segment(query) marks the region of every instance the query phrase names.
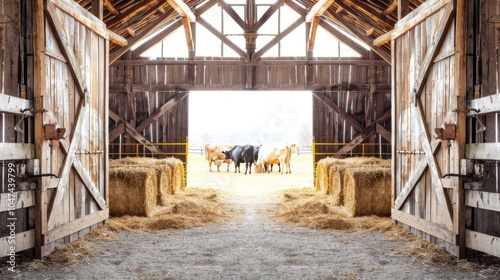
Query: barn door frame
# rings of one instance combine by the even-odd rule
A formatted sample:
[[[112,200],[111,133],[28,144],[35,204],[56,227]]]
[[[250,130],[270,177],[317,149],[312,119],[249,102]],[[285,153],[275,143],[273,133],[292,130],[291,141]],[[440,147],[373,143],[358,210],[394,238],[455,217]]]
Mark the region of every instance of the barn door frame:
[[[463,156],[463,149],[465,141],[464,90],[463,79],[465,71],[460,67],[463,63],[463,26],[459,26],[463,21],[463,1],[443,0],[428,1],[419,7],[419,12],[414,12],[397,23],[392,35],[392,44],[393,54],[392,59],[393,97],[393,187],[394,191],[392,215],[393,219],[419,231],[424,235],[437,237],[451,245],[447,250],[460,257],[465,256],[463,191],[460,177],[450,176],[450,170],[456,171],[460,169],[460,160]],[[431,132],[426,120],[426,110],[426,106],[420,98],[441,48],[446,40],[451,27],[454,22],[459,22],[455,26],[454,50],[447,55],[453,59],[457,70],[452,80],[456,85],[449,88],[451,96],[457,96],[454,102],[455,108],[447,107],[446,124],[450,126],[445,128],[445,124]],[[395,54],[397,39],[429,17],[444,10],[436,29],[432,35],[432,40],[420,65],[414,85],[410,85],[409,92],[396,92],[396,80],[399,62]],[[424,218],[418,217],[403,210],[405,203],[429,203],[420,201],[416,198],[409,202],[409,197],[411,197],[419,183],[425,176],[430,177],[430,185],[434,190],[437,198],[438,210],[442,212],[445,221],[438,224]],[[408,149],[404,150],[400,147],[405,146],[399,132],[400,112],[398,108],[408,109],[412,122],[417,124],[418,136],[422,150],[416,151]],[[448,141],[453,141],[452,158],[449,163],[447,174],[443,174],[442,163],[438,163],[438,154],[444,152],[450,145]],[[419,162],[412,166],[411,172],[404,177],[403,171],[399,169],[398,161],[410,163],[409,156],[422,156]],[[400,103],[398,95],[404,94],[409,96],[409,103],[407,107]],[[436,135],[437,131],[454,133],[453,139],[443,139],[442,136]],[[445,95],[444,91],[431,92],[431,95]],[[426,193],[428,198],[432,193]],[[418,197],[418,193],[412,196]],[[407,129],[403,126],[401,130]]]
[[[97,83],[105,88],[104,93],[104,108],[107,109],[108,68],[109,36],[103,23],[94,18],[76,3],[66,0],[37,0],[35,6],[35,84],[35,123],[36,155],[40,160],[40,168],[43,172],[50,161],[50,149],[60,149],[64,156],[61,166],[51,167],[57,169],[57,178],[41,177],[38,184],[36,201],[35,246],[35,256],[39,258],[49,254],[55,247],[47,245],[63,238],[66,243],[73,238],[65,238],[108,219],[109,215],[107,204],[107,159],[108,155],[107,140],[107,129],[103,129],[104,137],[104,145],[101,151],[86,151],[102,158],[104,162],[103,171],[105,175],[92,179],[86,167],[75,154],[83,152],[77,150],[82,142],[82,130],[89,117],[91,107],[90,98],[91,92],[81,71],[80,65],[65,33],[72,34],[70,29],[63,24],[59,15],[69,15],[77,22],[86,28],[88,32],[104,38],[105,44],[101,46],[104,51],[103,60],[105,77]],[[62,56],[59,60],[64,62],[71,77],[74,82],[74,88],[80,99],[75,107],[75,118],[71,128],[71,135],[55,140],[47,140],[46,120],[58,122],[47,102],[50,94],[59,95],[69,95],[69,88],[67,92],[51,92],[46,88],[48,67],[46,60],[52,54],[48,54],[45,43],[46,37],[51,30]],[[55,223],[57,211],[64,211],[62,204],[63,197],[68,191],[71,184],[78,184],[70,181],[70,175],[73,171],[99,209],[80,218],[72,219],[61,224]],[[104,110],[103,125],[107,128],[107,110]],[[104,184],[104,195],[100,194],[99,184]],[[48,189],[55,189],[55,193],[51,195]],[[68,102],[68,97],[63,97],[64,102]],[[97,90],[94,85],[93,90]]]

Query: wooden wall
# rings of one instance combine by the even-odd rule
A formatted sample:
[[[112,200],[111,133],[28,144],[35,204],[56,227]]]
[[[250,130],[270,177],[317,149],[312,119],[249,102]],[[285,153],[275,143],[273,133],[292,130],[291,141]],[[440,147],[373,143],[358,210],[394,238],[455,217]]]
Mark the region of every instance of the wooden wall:
[[[36,184],[27,178],[19,176],[25,173],[17,171],[21,168],[26,168],[26,163],[35,157],[34,150],[33,115],[29,110],[33,105],[34,98],[33,91],[33,81],[29,79],[33,74],[33,58],[27,55],[33,51],[31,39],[32,35],[30,22],[24,20],[30,17],[32,12],[32,7],[30,1],[2,1],[0,7],[0,158],[0,257],[10,253],[11,244],[8,239],[12,234],[7,226],[10,222],[15,222],[15,230],[16,242],[15,251],[22,251],[34,247],[35,209],[35,190]],[[24,109],[29,111],[20,112]]]
[[[391,105],[390,92],[390,66],[373,66],[340,65],[336,67],[331,67],[326,72],[329,76],[330,82],[335,85],[322,90],[313,91],[313,135],[315,143],[315,162],[327,156],[341,157],[358,156],[372,156],[386,158],[390,158],[390,133],[391,129],[390,114]]]
[[[467,23],[467,49],[467,53],[476,54],[467,58],[467,108],[475,109],[469,111],[467,121],[466,159],[472,167],[481,167],[482,171],[471,178],[464,184],[465,190],[467,247],[494,255],[500,256],[500,194],[500,125],[499,121],[500,105],[500,83],[498,79],[500,72],[498,62],[500,58],[498,53],[500,33],[500,2],[496,1],[468,1],[467,16],[470,20]],[[477,30],[478,25],[482,28]]]

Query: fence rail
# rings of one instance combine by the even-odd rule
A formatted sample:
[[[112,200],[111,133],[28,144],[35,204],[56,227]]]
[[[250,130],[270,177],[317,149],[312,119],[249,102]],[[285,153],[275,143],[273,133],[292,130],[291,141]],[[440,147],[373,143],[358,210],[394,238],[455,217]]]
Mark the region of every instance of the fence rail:
[[[187,140],[186,142],[170,143],[109,143],[110,153],[109,151],[109,156],[113,158],[119,158],[129,156],[137,157],[142,156],[157,156],[161,157],[172,156],[187,156],[189,150],[189,146]],[[164,151],[163,147],[177,147],[176,150],[182,150],[180,151]],[[154,152],[148,149],[149,148],[153,147],[159,150]],[[119,147],[117,149],[113,147]]]
[[[325,143],[313,142],[312,147],[312,153],[316,156],[350,156],[367,157],[367,156],[384,157],[389,158],[391,155],[391,143]],[[348,147],[353,145],[353,149],[345,152],[340,152],[343,147]],[[338,151],[319,152],[320,147],[329,147],[331,148],[326,148],[323,150],[336,150]]]
[[[189,154],[200,155],[205,155],[205,146],[203,145],[191,145],[193,146],[189,146]],[[297,154],[311,154],[312,152],[312,146],[297,146]]]

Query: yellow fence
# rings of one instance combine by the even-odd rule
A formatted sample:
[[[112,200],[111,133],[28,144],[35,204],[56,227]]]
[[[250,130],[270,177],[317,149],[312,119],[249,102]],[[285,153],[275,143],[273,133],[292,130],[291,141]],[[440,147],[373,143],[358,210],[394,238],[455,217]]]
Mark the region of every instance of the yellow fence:
[[[370,156],[379,157],[391,157],[391,148],[390,150],[391,143],[318,143],[313,141],[312,146],[312,152],[315,158],[320,155],[331,156],[340,156],[344,157],[347,156],[366,157]],[[346,146],[352,146],[356,148],[346,152],[319,152],[317,151],[319,147],[335,147],[333,148],[326,148],[326,150],[338,150]],[[381,152],[382,148],[387,146],[387,152]],[[378,147],[379,151],[373,151],[377,149],[373,147]],[[357,149],[358,147],[362,150]]]
[[[188,145],[188,141],[184,142],[172,143],[109,143],[109,156],[112,157],[118,156],[119,157],[125,157],[129,156],[133,157],[148,156],[164,157],[171,156],[184,156],[187,162],[187,155],[189,150]],[[162,148],[165,147],[174,147],[172,146],[182,147],[181,152],[164,152]],[[160,151],[152,151],[147,147],[156,147]],[[120,147],[118,152],[112,147]]]

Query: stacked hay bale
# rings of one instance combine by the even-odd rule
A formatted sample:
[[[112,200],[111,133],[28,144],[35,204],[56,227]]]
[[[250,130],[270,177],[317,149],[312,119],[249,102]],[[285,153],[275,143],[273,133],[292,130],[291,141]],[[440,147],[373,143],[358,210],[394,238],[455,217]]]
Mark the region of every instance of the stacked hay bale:
[[[183,162],[175,158],[163,159],[158,159],[138,157],[134,158],[128,157],[126,158],[110,161],[110,199],[109,206],[111,215],[117,216],[126,214],[131,215],[151,216],[156,206],[163,206],[168,205],[169,200],[169,196],[184,189],[185,180],[184,167]],[[138,200],[134,200],[127,196],[122,195],[130,190],[137,192],[143,192],[149,196],[139,195]],[[154,176],[154,184],[143,182],[139,180],[150,180],[142,175],[146,170]],[[142,208],[142,211],[136,210],[126,211],[123,209],[131,209],[134,208]],[[140,199],[150,199],[141,203]],[[126,172],[127,176],[123,176]],[[150,195],[154,192],[154,196]],[[141,188],[146,187],[150,189]]]
[[[391,172],[390,168],[384,167],[359,167],[346,170],[344,181],[345,197],[345,206],[347,210],[352,217],[369,215],[388,216],[391,214],[391,202],[392,198],[391,191]]]
[[[344,205],[344,182],[345,172],[351,168],[362,167],[370,168],[375,167],[381,167],[390,168],[391,160],[386,160],[373,157],[353,157],[344,159],[329,168],[329,178],[330,178],[328,194],[332,195],[333,204],[339,206]]]
[[[317,164],[315,170],[315,182],[316,191],[318,191],[325,194],[328,194],[330,182],[330,174],[328,171],[331,167],[336,165],[339,164],[343,164],[341,159],[332,158],[330,157],[326,157],[328,158],[321,159]]]
[[[153,169],[141,167],[131,168],[127,166],[117,166],[109,169],[109,200],[108,200],[110,215],[117,216],[127,215],[144,216],[151,217],[157,205],[157,195],[158,193],[156,172]]]
[[[376,214],[377,215],[385,215],[390,214],[391,196],[390,179],[390,161],[372,157],[355,157],[351,158],[341,159],[326,158],[319,161],[316,168],[315,184],[317,191],[331,195],[333,205],[340,206],[344,205],[353,216]],[[381,180],[376,182],[372,180],[358,180],[352,176],[363,178],[376,178]],[[360,176],[363,172],[371,175],[367,177]],[[370,205],[372,204],[361,205],[360,204],[370,203],[378,203],[381,205]],[[360,191],[364,188],[371,191]],[[382,194],[387,196],[381,199]],[[359,207],[366,208],[360,210]],[[378,199],[375,201],[373,196]],[[389,176],[385,177],[387,173]]]

